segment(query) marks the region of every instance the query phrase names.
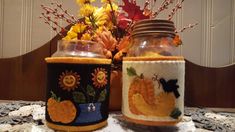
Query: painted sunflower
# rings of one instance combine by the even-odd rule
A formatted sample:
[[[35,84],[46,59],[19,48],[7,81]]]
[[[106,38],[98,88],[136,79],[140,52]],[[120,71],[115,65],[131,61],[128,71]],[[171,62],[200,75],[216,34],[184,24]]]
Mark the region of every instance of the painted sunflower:
[[[107,79],[107,71],[105,69],[101,68],[96,68],[92,74],[93,85],[97,88],[101,88],[105,86],[106,85],[108,80]]]
[[[75,89],[76,87],[77,89],[80,83],[80,75],[77,74],[77,72],[69,71],[66,70],[64,73],[63,71],[59,78],[59,86],[64,90],[70,91]]]

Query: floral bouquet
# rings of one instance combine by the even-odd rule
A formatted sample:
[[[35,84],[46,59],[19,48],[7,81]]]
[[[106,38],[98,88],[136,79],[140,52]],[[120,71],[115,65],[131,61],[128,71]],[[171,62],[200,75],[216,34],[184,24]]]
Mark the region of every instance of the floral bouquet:
[[[53,30],[57,31],[58,34],[62,36],[64,40],[85,40],[94,41],[99,43],[103,45],[104,49],[104,53],[107,58],[111,58],[113,60],[113,64],[120,64],[122,58],[126,53],[130,45],[129,41],[132,29],[132,27],[137,21],[145,19],[155,19],[160,13],[166,9],[168,9],[170,5],[174,3],[174,0],[163,0],[159,8],[155,11],[156,0],[146,0],[143,6],[143,10],[139,5],[138,6],[135,0],[122,0],[123,5],[118,5],[116,0],[101,0],[102,5],[99,7],[93,6],[93,2],[96,0],[76,0],[80,10],[78,16],[82,18],[76,19],[74,16],[69,14],[67,10],[63,9],[61,4],[55,3],[50,3],[56,7],[52,8],[42,5],[41,5],[43,10],[45,11],[40,18],[44,19],[45,23],[51,26]],[[174,6],[168,16],[168,20],[172,20],[173,17],[177,10],[181,8],[184,1],[185,0],[181,0]],[[70,29],[68,30],[60,26],[56,20],[61,19],[71,25]],[[174,40],[175,47],[181,44],[180,38],[177,34]],[[190,24],[182,29],[175,32],[183,32],[185,29],[194,27],[197,23],[195,24]]]

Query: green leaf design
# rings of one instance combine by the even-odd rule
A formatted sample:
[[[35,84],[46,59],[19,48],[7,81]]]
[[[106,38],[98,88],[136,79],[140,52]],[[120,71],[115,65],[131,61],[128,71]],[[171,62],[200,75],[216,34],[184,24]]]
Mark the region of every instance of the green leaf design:
[[[52,98],[56,99],[57,98],[55,93],[52,91],[50,91],[51,95]]]
[[[136,70],[132,67],[128,68],[127,67],[127,72],[128,76],[137,76]]]
[[[105,101],[106,96],[107,92],[107,90],[105,89],[101,91],[98,101],[99,102]]]
[[[170,116],[175,119],[179,119],[177,118],[183,113],[178,109],[180,108],[176,108],[171,112]]]
[[[73,92],[73,98],[76,103],[86,103],[86,99],[84,94],[81,92]]]
[[[57,101],[60,102],[61,98],[56,96],[56,95],[53,91],[49,91],[51,92],[51,97]]]
[[[95,96],[95,92],[94,88],[90,85],[87,85],[87,89],[85,90],[87,90],[87,94],[90,96],[94,97]]]

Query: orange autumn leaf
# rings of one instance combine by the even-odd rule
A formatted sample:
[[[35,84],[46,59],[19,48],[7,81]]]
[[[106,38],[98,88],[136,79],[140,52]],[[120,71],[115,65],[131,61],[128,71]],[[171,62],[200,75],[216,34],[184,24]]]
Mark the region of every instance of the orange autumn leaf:
[[[124,49],[125,49],[125,52],[129,46],[130,40],[130,36],[126,36],[124,37],[123,37],[117,46],[117,49],[120,51]]]
[[[177,46],[182,45],[182,41],[179,36],[180,35],[176,35],[173,40],[173,44],[177,47]]]

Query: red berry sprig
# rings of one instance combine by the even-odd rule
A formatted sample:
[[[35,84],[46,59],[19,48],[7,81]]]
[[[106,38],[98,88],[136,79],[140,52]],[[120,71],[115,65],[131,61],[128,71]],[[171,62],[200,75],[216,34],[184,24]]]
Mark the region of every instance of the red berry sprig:
[[[174,0],[164,0],[161,5],[156,12],[153,13],[152,18],[158,17],[156,16],[160,14],[159,13],[166,9],[168,9],[168,6],[174,2]]]
[[[182,2],[183,4],[184,0],[180,0],[182,1],[178,2],[172,10],[170,15],[169,16],[168,20],[172,20],[172,19],[174,15],[178,10],[179,9],[183,8],[182,7]]]
[[[190,24],[186,26],[185,26],[181,29],[177,31],[174,32],[178,33],[183,32],[187,29],[195,27],[195,26],[199,24],[197,23],[193,23],[195,24]]]

